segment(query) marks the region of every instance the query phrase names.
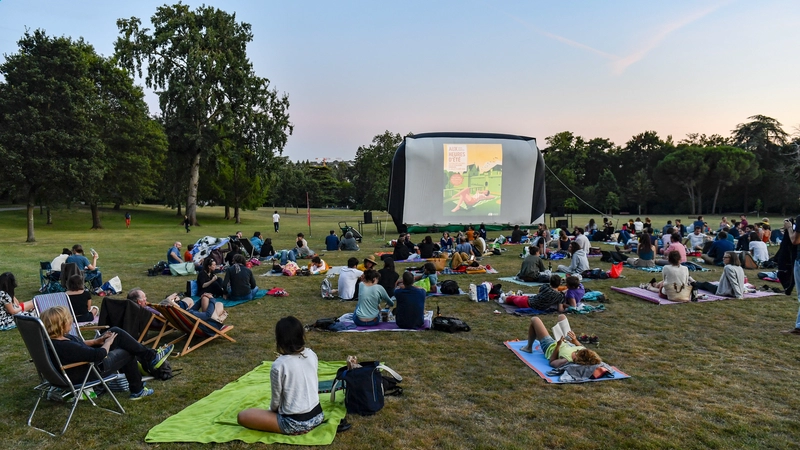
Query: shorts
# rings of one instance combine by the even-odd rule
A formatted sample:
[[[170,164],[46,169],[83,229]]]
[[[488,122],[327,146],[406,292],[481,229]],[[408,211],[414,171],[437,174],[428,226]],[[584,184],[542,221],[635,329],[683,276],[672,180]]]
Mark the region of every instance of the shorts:
[[[316,416],[306,421],[298,421],[289,417],[285,416],[281,414],[277,414],[278,425],[282,433],[288,435],[298,435],[307,433],[322,423],[324,419],[324,414],[321,413]]]
[[[540,340],[540,346],[543,352],[548,359],[555,347],[554,346],[556,342],[555,339],[550,336],[546,336]],[[549,347],[553,347],[552,349]]]

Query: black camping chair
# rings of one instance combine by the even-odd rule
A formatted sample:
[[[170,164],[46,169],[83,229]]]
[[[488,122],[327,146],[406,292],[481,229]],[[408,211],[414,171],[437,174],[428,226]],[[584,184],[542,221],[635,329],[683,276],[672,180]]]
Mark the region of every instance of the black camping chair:
[[[101,385],[105,388],[105,393],[112,398],[118,409],[114,410],[101,407],[103,410],[117,414],[125,414],[124,410],[106,383],[116,379],[123,375],[115,374],[102,378],[94,363],[88,362],[73,363],[66,366],[62,365],[56,353],[52,342],[42,322],[36,317],[15,314],[14,318],[18,329],[32,359],[41,381],[34,389],[40,393],[27,422],[28,426],[53,436],[57,435],[32,425],[33,418],[42,398],[64,401],[71,396],[72,406],[64,426],[59,435],[65,433],[76,408],[82,398],[86,398],[94,407],[99,407],[96,402],[88,395],[84,396],[84,390]],[[83,380],[76,384],[67,376],[65,369],[87,364],[88,368],[86,375]],[[90,373],[95,379],[90,380]]]
[[[40,285],[39,293],[46,293],[65,292],[66,288],[62,286],[59,281],[60,277],[60,271],[54,271],[50,262],[44,262],[40,261],[40,267],[39,271],[40,279]]]

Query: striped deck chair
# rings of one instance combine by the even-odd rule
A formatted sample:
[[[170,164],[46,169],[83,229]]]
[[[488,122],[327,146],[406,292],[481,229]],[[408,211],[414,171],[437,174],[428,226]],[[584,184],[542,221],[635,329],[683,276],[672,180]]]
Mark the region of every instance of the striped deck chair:
[[[93,322],[77,323],[74,312],[68,296],[65,292],[57,292],[59,293],[42,294],[38,295],[33,298],[34,306],[38,316],[44,311],[55,306],[64,306],[69,310],[73,320],[72,326],[69,334],[76,336],[83,340],[81,330],[93,331],[107,329],[107,326],[98,326],[97,323],[98,318],[96,316]]]
[[[173,344],[185,338],[186,342],[181,351],[173,354],[177,357],[185,355],[213,340],[222,337],[232,342],[237,342],[226,334],[235,327],[226,324],[221,330],[218,330],[207,322],[176,306],[156,304],[150,304],[150,306],[160,312],[165,319],[174,327],[183,333],[183,335],[168,343]],[[191,344],[194,338],[203,339],[193,347]],[[165,332],[166,327],[164,327],[158,337],[160,339]]]

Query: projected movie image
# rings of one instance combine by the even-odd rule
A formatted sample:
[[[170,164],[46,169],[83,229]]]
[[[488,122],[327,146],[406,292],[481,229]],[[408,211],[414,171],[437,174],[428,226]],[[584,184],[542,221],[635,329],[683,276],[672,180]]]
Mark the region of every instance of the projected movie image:
[[[442,212],[445,217],[464,216],[499,216],[501,212],[502,162],[502,144],[450,144],[444,143],[444,172],[445,182],[443,192],[443,207]]]

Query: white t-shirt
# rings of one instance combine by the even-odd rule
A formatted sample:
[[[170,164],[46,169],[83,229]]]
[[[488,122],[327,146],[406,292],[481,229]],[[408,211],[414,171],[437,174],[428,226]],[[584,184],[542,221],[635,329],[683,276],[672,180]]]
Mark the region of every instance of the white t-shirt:
[[[319,403],[318,386],[318,357],[311,349],[305,348],[300,354],[282,355],[276,359],[271,368],[270,373],[271,389],[272,395],[270,409],[283,415],[292,414],[301,414],[311,412]]]
[[[276,213],[272,215],[273,221],[274,222],[276,223],[279,222],[280,216],[278,213]]]
[[[67,259],[70,255],[62,254],[58,256],[51,262],[51,267],[53,271],[61,271],[61,266],[65,263]]]
[[[769,260],[769,256],[768,249],[765,243],[761,241],[750,241],[749,244],[749,250],[753,251],[753,259],[760,262]]]
[[[362,271],[355,268],[342,268],[340,274],[338,282],[338,294],[341,299],[350,300],[354,298],[356,284],[363,273]]]
[[[589,240],[588,239],[584,234],[579,234],[581,235],[576,236],[575,241],[576,242],[580,245],[581,249],[585,251],[587,255],[588,254],[590,250],[591,245]]]
[[[635,221],[634,224],[634,228],[636,233],[642,232],[644,223],[640,221]]]
[[[688,238],[690,242],[690,249],[694,249],[698,247],[702,248],[704,244],[706,239],[706,235],[702,233],[696,235],[694,232],[690,234],[689,233]]]

